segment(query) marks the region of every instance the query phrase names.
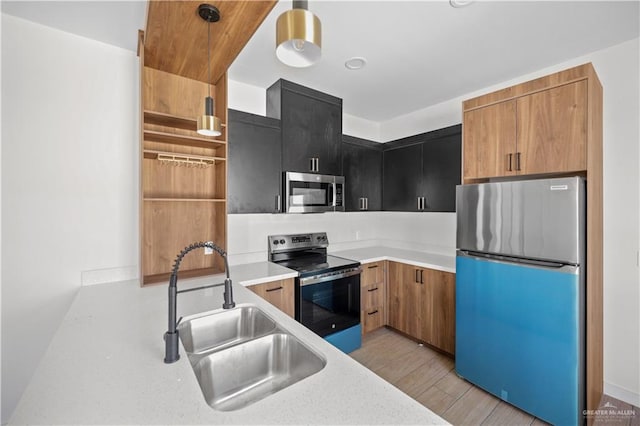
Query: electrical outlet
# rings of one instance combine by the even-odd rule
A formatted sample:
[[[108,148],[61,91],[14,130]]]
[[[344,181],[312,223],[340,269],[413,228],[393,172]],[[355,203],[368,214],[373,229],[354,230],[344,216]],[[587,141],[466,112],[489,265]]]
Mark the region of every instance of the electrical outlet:
[[[213,249],[209,247],[205,247],[204,249],[204,253],[205,255],[209,255],[213,254]],[[211,241],[206,242],[209,244],[213,244],[213,242]]]

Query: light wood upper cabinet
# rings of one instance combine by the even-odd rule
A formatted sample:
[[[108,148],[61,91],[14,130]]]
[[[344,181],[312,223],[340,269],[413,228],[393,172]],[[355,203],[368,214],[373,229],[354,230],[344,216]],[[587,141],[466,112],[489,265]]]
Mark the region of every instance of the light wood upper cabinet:
[[[255,285],[249,286],[249,289],[288,315],[293,318],[295,313],[294,308],[294,294],[295,290],[294,283],[294,279],[290,278],[290,279],[279,280]]]
[[[513,164],[513,156],[515,151],[516,135],[516,101],[507,101],[468,111],[464,113],[463,137],[464,178],[484,178],[516,174]]]
[[[520,161],[519,174],[536,174],[558,172],[569,172],[586,170],[586,141],[587,119],[586,109],[587,103],[587,80],[583,80],[518,98],[517,103],[517,112],[518,134],[516,150],[521,156]]]
[[[518,175],[539,175],[587,171],[588,85],[588,78],[592,70],[589,64],[516,86],[463,102],[463,181],[467,183],[491,178]]]

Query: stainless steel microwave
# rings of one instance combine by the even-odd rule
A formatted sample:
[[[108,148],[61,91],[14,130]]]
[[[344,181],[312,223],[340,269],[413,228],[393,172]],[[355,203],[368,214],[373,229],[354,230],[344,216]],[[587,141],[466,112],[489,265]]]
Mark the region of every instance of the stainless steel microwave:
[[[290,213],[315,213],[331,211],[344,211],[344,176],[321,175],[315,174],[291,172],[285,172],[285,179],[284,197],[285,201],[285,212]]]

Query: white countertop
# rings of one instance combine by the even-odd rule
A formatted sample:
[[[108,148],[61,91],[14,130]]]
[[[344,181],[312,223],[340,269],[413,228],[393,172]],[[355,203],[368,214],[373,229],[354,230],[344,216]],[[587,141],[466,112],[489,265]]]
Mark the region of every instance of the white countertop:
[[[14,413],[9,424],[250,424],[446,424],[448,423],[247,289],[242,286],[295,276],[295,272],[266,262],[231,267],[235,303],[255,303],[283,327],[326,358],[327,364],[320,372],[243,409],[231,412],[217,412],[206,404],[188,360],[181,346],[181,359],[172,365],[163,364],[164,346],[163,336],[167,326],[167,284],[142,288],[134,281],[85,287],[81,289],[48,348]],[[222,302],[222,287],[178,294],[178,317],[219,308]],[[221,276],[178,281],[179,289],[223,281]]]
[[[455,256],[450,256],[413,250],[400,249],[383,246],[372,246],[363,248],[340,251],[329,253],[333,255],[358,261],[362,263],[367,263],[385,260],[394,261],[447,272],[455,273]]]

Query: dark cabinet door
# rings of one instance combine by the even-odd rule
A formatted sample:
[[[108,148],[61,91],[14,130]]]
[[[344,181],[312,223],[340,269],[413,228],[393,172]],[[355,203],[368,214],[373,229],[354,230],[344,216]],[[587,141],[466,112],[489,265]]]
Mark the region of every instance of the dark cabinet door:
[[[227,199],[228,213],[271,213],[280,211],[281,183],[281,136],[279,120],[228,109],[228,188]]]
[[[342,168],[345,179],[345,207],[346,211],[382,210],[382,148],[379,144],[348,136],[343,136],[342,157]]]
[[[434,212],[455,212],[455,195],[456,187],[461,181],[461,133],[456,133],[449,135],[435,138],[422,143],[422,187],[419,195],[424,197],[423,210]]]
[[[422,144],[414,144],[406,146],[396,147],[384,151],[383,156],[383,210],[390,211],[414,211],[418,210],[418,197],[421,186],[422,162]]]
[[[342,100],[326,94],[283,80],[279,80],[267,90],[267,116],[281,119],[282,137],[282,171],[310,172],[333,175],[342,175],[341,151],[342,129]]]

